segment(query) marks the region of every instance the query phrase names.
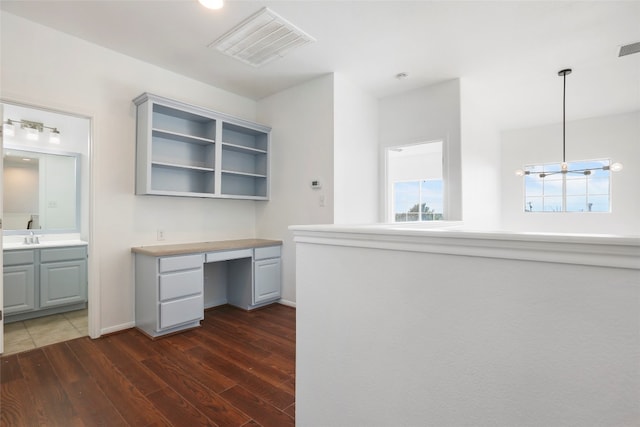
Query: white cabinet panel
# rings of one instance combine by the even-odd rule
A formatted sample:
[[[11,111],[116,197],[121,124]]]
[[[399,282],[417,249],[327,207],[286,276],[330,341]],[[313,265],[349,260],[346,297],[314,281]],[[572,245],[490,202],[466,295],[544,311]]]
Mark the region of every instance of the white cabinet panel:
[[[281,246],[271,246],[267,247],[260,247],[254,249],[255,253],[254,258],[256,260],[271,258],[279,258],[281,255]]]
[[[272,259],[260,260],[254,262],[254,284],[253,303],[257,304],[273,300],[280,298],[281,290],[281,262],[280,258],[274,258]]]
[[[201,294],[190,297],[163,303],[160,304],[160,328],[163,329],[198,320],[202,318],[203,314],[203,298]]]
[[[7,315],[33,310],[36,308],[35,301],[35,289],[34,266],[32,263],[31,265],[13,266],[5,266],[3,274],[4,286],[3,294],[4,296],[4,314]]]
[[[218,252],[206,253],[206,262],[228,261],[229,260],[245,258],[251,258],[253,254],[252,249],[243,249],[239,250],[223,251]]]
[[[163,301],[190,295],[202,293],[203,289],[203,271],[201,267],[200,269],[183,271],[165,274],[160,275],[159,281],[160,291],[160,300]]]
[[[195,255],[177,256],[160,258],[159,263],[159,272],[162,273],[175,271],[182,270],[193,269],[202,267],[202,254],[197,254]]]
[[[86,260],[45,263],[41,264],[40,269],[40,307],[44,308],[83,302],[86,301],[87,278],[86,273]]]

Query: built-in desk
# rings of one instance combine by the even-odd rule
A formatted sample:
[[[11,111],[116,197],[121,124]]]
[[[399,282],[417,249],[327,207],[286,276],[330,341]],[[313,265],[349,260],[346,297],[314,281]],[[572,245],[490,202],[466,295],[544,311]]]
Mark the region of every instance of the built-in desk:
[[[232,240],[137,247],[131,248],[135,256],[136,327],[151,337],[155,337],[199,326],[204,314],[204,308],[227,303],[247,310],[251,310],[277,301],[281,294],[281,241],[260,239]]]

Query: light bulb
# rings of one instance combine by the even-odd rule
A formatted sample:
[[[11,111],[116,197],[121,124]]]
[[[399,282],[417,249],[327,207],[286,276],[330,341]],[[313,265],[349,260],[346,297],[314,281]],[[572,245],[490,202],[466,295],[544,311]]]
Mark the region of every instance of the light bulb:
[[[26,128],[26,138],[30,140],[38,140],[39,136],[38,134],[38,130],[34,128],[28,128],[30,127]]]
[[[623,170],[623,164],[616,162],[610,165],[610,170],[614,172],[618,172],[622,170]]]
[[[60,132],[55,128],[50,132],[49,139],[49,143],[54,144],[60,144],[61,141],[60,136]]]
[[[15,127],[12,122],[11,120],[7,120],[7,122],[3,125],[4,131],[4,135],[7,136],[11,136],[9,137],[15,136]]]
[[[221,9],[224,5],[224,1],[222,0],[199,0],[199,3],[205,7],[211,9]]]
[[[568,170],[568,164],[566,162],[562,162],[561,165],[561,169],[564,173],[565,172]]]
[[[518,170],[515,170],[515,175],[519,177],[521,177],[525,175],[525,174],[524,170],[520,169],[516,169]]]

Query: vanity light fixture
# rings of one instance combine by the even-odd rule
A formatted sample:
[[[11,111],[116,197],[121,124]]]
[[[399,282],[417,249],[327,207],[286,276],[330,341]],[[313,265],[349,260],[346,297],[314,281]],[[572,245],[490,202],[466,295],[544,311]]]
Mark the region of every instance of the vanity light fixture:
[[[27,139],[32,140],[39,140],[39,134],[49,129],[49,142],[53,144],[60,144],[61,138],[58,128],[46,126],[40,122],[25,120],[17,120],[7,119],[3,125],[4,136],[15,136],[16,132],[15,125],[20,123],[20,128],[25,130]]]
[[[3,125],[3,131],[5,136],[11,136],[9,137],[15,136],[15,125],[14,125],[12,120],[8,119]]]
[[[563,77],[563,127],[562,146],[563,150],[562,155],[562,162],[559,171],[550,171],[538,173],[539,178],[544,178],[547,176],[558,174],[558,173],[565,174],[573,173],[585,175],[591,175],[592,172],[598,170],[609,170],[613,172],[617,172],[623,170],[623,164],[616,162],[611,164],[596,168],[570,169],[566,160],[566,76],[572,73],[572,69],[567,69],[559,70],[558,75]],[[520,169],[515,171],[516,176],[521,176],[530,175],[531,171]]]

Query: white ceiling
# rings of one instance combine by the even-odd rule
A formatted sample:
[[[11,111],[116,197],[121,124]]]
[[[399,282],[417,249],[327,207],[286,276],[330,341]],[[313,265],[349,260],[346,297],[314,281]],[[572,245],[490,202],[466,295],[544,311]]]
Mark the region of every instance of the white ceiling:
[[[155,1],[19,1],[1,0],[0,9],[173,71],[250,98],[259,99],[329,72],[338,72],[379,98],[456,78],[470,82],[503,127],[518,127],[560,121],[562,80],[557,74],[558,70],[570,66],[575,72],[567,78],[567,119],[640,110],[640,54],[617,58],[619,46],[640,40],[640,1],[495,1],[339,1],[327,0],[251,1],[227,0],[224,8],[217,11],[205,9],[195,0]],[[206,47],[232,27],[265,5],[318,40],[260,68],[254,68]],[[409,79],[397,80],[395,74],[407,71]]]

